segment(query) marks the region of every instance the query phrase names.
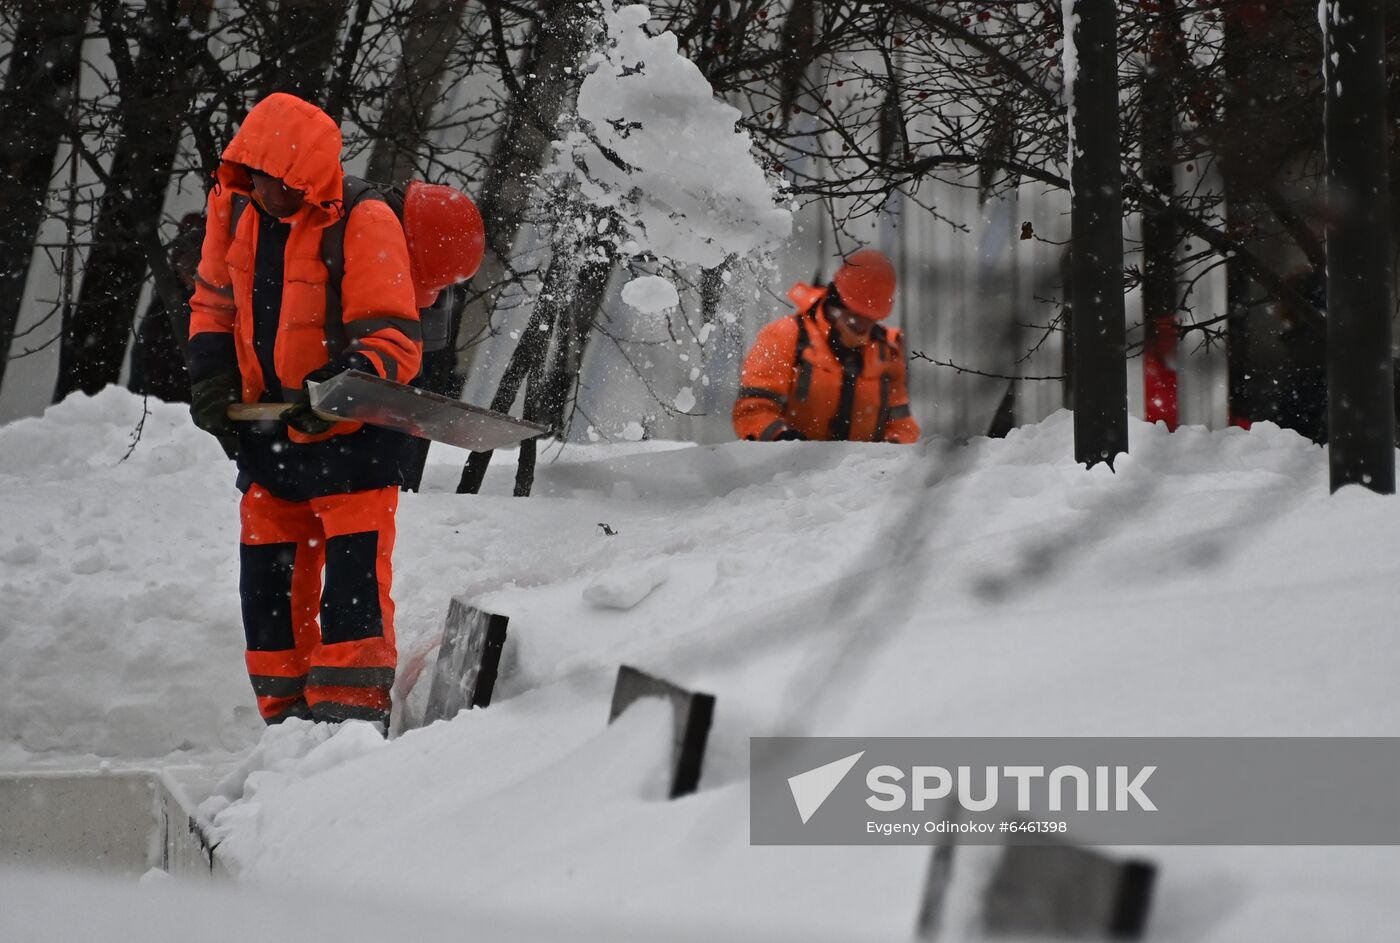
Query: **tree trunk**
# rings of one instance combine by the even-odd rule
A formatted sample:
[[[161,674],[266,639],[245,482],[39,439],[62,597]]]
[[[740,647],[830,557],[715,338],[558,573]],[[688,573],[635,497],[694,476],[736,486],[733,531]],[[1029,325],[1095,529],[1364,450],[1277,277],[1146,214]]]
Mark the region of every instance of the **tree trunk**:
[[[269,80],[260,91],[259,98],[278,91],[292,94],[323,107],[329,104],[331,89],[326,81],[328,69],[337,50],[340,23],[345,11],[345,0],[280,0],[274,27],[266,37],[261,54],[264,60],[274,63]]]
[[[565,417],[570,396],[577,382],[585,351],[615,263],[610,244],[590,238],[578,246],[568,246],[555,257],[561,264],[552,263],[540,295],[552,299],[545,303],[553,310],[545,316],[554,324],[554,350],[547,367],[530,372],[524,411],[524,419],[548,425],[558,437],[566,431]],[[537,439],[522,443],[514,490],[516,497],[528,496],[532,489],[536,460]],[[587,260],[580,265],[573,260],[581,257]]]
[[[1249,428],[1256,414],[1252,393],[1255,384],[1252,380],[1251,367],[1253,359],[1250,355],[1251,339],[1251,326],[1249,312],[1249,299],[1251,281],[1240,265],[1226,262],[1226,296],[1227,310],[1226,333],[1227,391],[1227,421],[1232,426]],[[1226,195],[1227,206],[1226,223],[1228,229],[1234,219],[1228,211],[1230,197],[1227,186]]]
[[[415,0],[402,41],[401,63],[391,85],[367,168],[367,179],[402,186],[417,172],[416,159],[426,141],[432,109],[437,105],[448,59],[461,34],[465,0]],[[419,383],[430,391],[456,399],[461,396],[464,376],[457,370],[457,351],[466,292],[455,290],[447,347],[425,355]],[[418,490],[430,443],[420,441],[406,485],[411,490]]]
[[[1072,251],[1068,247],[1059,254],[1057,265],[1061,284],[1062,302],[1059,312],[1060,328],[1063,339],[1061,346],[1060,368],[1063,379],[1061,383],[1061,408],[1074,410],[1074,387],[1075,373],[1073,336],[1074,312]]]
[[[483,335],[490,321],[490,314],[511,274],[511,252],[535,191],[536,179],[568,103],[575,97],[582,78],[579,67],[591,40],[594,9],[591,0],[553,0],[521,71],[530,78],[521,85],[507,60],[508,51],[496,10],[489,8],[502,77],[512,97],[478,201],[486,231],[486,257],[474,281],[488,289],[468,305],[458,329],[468,339]],[[490,408],[504,412],[510,408],[527,376],[542,369],[554,330],[555,308],[543,302],[537,303],[526,328],[509,361]],[[493,453],[472,453],[464,467],[456,493],[478,493]],[[557,252],[551,259],[551,270],[567,261]]]
[[[157,240],[170,172],[176,157],[194,83],[189,78],[196,57],[189,32],[175,24],[188,15],[200,26],[209,17],[209,3],[177,3],[170,0],[149,0],[137,30],[137,56],[134,62],[128,54],[128,32],[118,0],[99,0],[100,22],[113,54],[119,94],[120,128],[94,228],[94,241],[84,265],[80,294],[62,333],[55,403],[76,390],[91,394],[117,381],[134,324],[147,267],[169,266],[165,251],[152,258],[145,249]],[[181,347],[166,352],[181,357]]]
[[[520,72],[530,78],[518,82],[513,71],[494,10],[486,11],[492,16],[503,79],[512,96],[503,126],[496,141],[489,169],[480,192],[479,204],[486,230],[486,257],[473,283],[486,288],[480,297],[468,305],[463,320],[462,335],[469,341],[484,334],[499,295],[512,276],[511,253],[534,191],[536,177],[557,131],[559,120],[581,81],[580,62],[590,43],[594,8],[591,0],[553,0]]]
[[[811,60],[810,50],[816,35],[816,6],[813,0],[793,0],[783,24],[783,48],[789,50],[790,54],[779,75],[781,116],[784,123],[794,114],[793,109],[801,92],[801,84]],[[889,79],[891,92],[895,90],[895,76],[890,74]],[[739,49],[734,49],[733,54],[737,55]],[[736,35],[736,46],[740,38]],[[886,129],[882,126],[882,135]]]
[[[489,408],[504,413],[511,408],[527,375],[543,362],[548,350],[552,327],[547,318],[551,312],[543,305],[536,305],[522,336],[513,351]],[[455,493],[478,493],[494,452],[472,452],[464,468]]]
[[[326,99],[325,110],[337,124],[341,123],[350,98],[355,69],[371,9],[372,0],[357,0],[344,47],[339,50],[332,72],[333,78]]]
[[[1225,9],[1222,22],[1223,122],[1213,141],[1223,184],[1226,235],[1248,251],[1226,259],[1228,410],[1230,424],[1247,427],[1254,421],[1270,420],[1298,428],[1319,427],[1314,436],[1325,439],[1324,404],[1303,405],[1304,394],[1294,389],[1297,367],[1284,344],[1283,325],[1275,311],[1256,300],[1278,291],[1251,275],[1251,256],[1286,274],[1297,266],[1296,251],[1301,250],[1315,271],[1323,264],[1314,236],[1303,226],[1284,232],[1273,206],[1293,215],[1281,193],[1290,187],[1309,200],[1314,189],[1311,179],[1298,179],[1322,137],[1318,89],[1297,69],[1305,33],[1316,28],[1316,4],[1308,0],[1281,0],[1277,3],[1240,4]],[[1308,321],[1295,304],[1281,303],[1278,307]],[[1316,422],[1300,422],[1303,413],[1317,413]],[[1320,335],[1324,328],[1319,320],[1311,329]]]
[[[88,0],[21,0],[0,113],[0,207],[4,208],[0,215],[0,382],[4,374],[25,294],[28,269],[43,213],[52,169],[61,138],[72,131],[53,119],[54,113],[66,113],[76,85],[83,36],[89,8]]]
[[[1357,483],[1383,495],[1395,492],[1395,429],[1391,313],[1392,288],[1387,126],[1385,110],[1386,76],[1383,0],[1337,0],[1328,4],[1325,37],[1327,189],[1330,220],[1327,237],[1328,311],[1327,323],[1328,439],[1331,490]]]
[[[406,183],[417,172],[417,158],[426,139],[431,113],[438,100],[448,59],[460,36],[466,0],[415,0],[403,38],[401,64],[390,88],[368,164],[367,179],[398,185]]]
[[[1251,179],[1276,170],[1262,157],[1274,154],[1273,148],[1258,148],[1259,137],[1271,140],[1256,89],[1261,87],[1261,63],[1254,47],[1258,31],[1254,24],[1242,22],[1238,17],[1226,17],[1223,24],[1224,126],[1229,130],[1219,144],[1227,234],[1242,242],[1252,241],[1259,228],[1258,209],[1252,195]],[[1240,259],[1226,260],[1227,300],[1228,307],[1226,353],[1227,363],[1228,415],[1230,424],[1247,428],[1256,420],[1277,418],[1277,395],[1266,386],[1276,379],[1263,364],[1254,330],[1251,300],[1253,282]]]
[[[1090,467],[1103,461],[1110,465],[1128,448],[1124,305],[1122,282],[1122,208],[1116,42],[1116,12],[1112,0],[1073,0],[1073,11],[1078,14],[1070,41],[1076,45],[1078,69],[1072,87],[1071,206],[1073,290],[1074,305],[1073,334],[1075,374],[1074,438],[1076,460]]]

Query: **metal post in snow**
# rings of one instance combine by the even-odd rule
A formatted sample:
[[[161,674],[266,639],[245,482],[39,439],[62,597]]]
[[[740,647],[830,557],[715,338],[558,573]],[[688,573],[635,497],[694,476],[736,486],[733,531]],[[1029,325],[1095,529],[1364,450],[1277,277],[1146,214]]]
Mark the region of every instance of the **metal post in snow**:
[[[1111,467],[1117,455],[1128,451],[1126,342],[1122,273],[1123,248],[1115,6],[1112,0],[1062,0],[1065,14],[1065,67],[1070,140],[1071,215],[1074,376],[1074,432],[1076,461],[1090,467],[1103,461]]]
[[[1326,142],[1328,203],[1327,264],[1328,449],[1332,492],[1347,484],[1358,484],[1382,494],[1395,493],[1395,415],[1391,317],[1392,285],[1388,164],[1387,100],[1383,0],[1326,0],[1318,7],[1324,36],[1324,67],[1326,79]]]

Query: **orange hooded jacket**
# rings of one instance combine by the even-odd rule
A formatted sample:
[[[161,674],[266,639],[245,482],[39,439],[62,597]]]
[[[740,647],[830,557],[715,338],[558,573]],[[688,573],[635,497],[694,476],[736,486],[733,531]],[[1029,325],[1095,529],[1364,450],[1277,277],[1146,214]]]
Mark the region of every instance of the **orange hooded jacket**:
[[[307,374],[332,363],[406,383],[416,375],[421,362],[421,334],[404,232],[392,209],[381,200],[358,201],[346,221],[339,318],[327,317],[328,271],[321,254],[322,233],[343,215],[341,137],[337,123],[317,107],[289,94],[275,92],[253,107],[224,152],[207,205],[206,228],[191,306],[190,347],[193,382],[234,366],[241,374],[243,402],[287,401],[299,391]],[[349,469],[358,462],[380,463],[389,441],[339,442],[336,448],[284,454],[286,444],[309,446],[366,432],[359,423],[341,422],[321,436],[307,436],[282,424],[274,436],[265,429],[240,429],[240,484],[246,489],[248,477],[290,501],[395,483],[384,467],[369,475]],[[235,196],[253,201],[250,167],[277,178],[303,193],[304,203],[294,215],[276,222],[288,224],[281,260],[258,257],[259,231],[269,220],[252,205],[233,222]],[[269,274],[280,275],[280,305],[275,311],[275,334],[259,348],[255,334],[255,281],[266,299],[278,297],[266,284]]]
[[[286,93],[275,93],[256,104],[225,151],[208,201],[206,230],[192,303],[191,340],[205,333],[231,336],[243,382],[243,401],[256,402],[270,392],[278,400],[283,390],[267,391],[253,346],[253,269],[257,243],[257,212],[242,213],[234,233],[229,232],[234,195],[252,198],[249,167],[278,178],[304,194],[304,207],[285,221],[291,224],[285,251],[280,321],[275,349],[276,374],[285,390],[298,390],[307,374],[345,353],[361,353],[377,375],[405,383],[419,370],[421,346],[407,247],[400,223],[386,203],[374,199],[359,202],[346,223],[344,276],[341,286],[343,334],[326,320],[327,271],[320,254],[321,235],[342,213],[341,133],[335,122],[316,106]]]
[[[824,311],[826,289],[799,283],[788,293],[800,311],[763,327],[746,359],[732,418],[737,435],[745,439],[767,441],[795,432],[808,439],[915,443],[921,431],[910,412],[901,332],[877,324],[861,353],[861,370],[850,382],[853,386],[848,413],[842,414],[842,393],[847,377],[830,341],[832,326]]]

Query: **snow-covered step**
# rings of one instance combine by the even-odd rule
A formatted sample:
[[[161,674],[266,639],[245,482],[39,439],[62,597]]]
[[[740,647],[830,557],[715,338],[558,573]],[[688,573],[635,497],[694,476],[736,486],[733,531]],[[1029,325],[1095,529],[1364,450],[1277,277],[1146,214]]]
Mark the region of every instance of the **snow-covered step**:
[[[176,779],[160,771],[139,770],[104,771],[0,773],[0,866],[94,871],[139,876],[154,867],[178,875],[224,875],[224,871],[192,813],[193,806]]]

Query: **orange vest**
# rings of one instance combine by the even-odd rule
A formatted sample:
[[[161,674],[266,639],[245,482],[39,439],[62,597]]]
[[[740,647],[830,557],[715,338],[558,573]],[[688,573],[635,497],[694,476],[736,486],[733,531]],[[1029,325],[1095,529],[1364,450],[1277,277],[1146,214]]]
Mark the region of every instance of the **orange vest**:
[[[803,312],[770,323],[761,330],[746,359],[733,412],[734,428],[741,438],[768,442],[791,429],[812,440],[846,439],[851,441],[916,443],[921,429],[910,413],[905,364],[900,331],[876,326],[867,345],[859,349],[860,373],[850,376],[830,343],[831,324],[824,313],[824,298]],[[844,387],[852,387],[843,400]]]

